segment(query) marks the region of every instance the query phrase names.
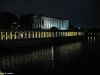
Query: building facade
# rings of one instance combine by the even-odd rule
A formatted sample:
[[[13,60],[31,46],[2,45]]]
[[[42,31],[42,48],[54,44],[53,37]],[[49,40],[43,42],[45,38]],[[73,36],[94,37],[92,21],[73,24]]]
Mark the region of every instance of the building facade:
[[[50,28],[55,27],[59,30],[68,30],[69,28],[69,20],[58,19],[54,18],[46,17],[41,17],[41,18],[43,21],[42,29],[52,29]]]
[[[53,18],[42,16],[26,15],[21,19],[22,21],[21,25],[22,23],[22,27],[23,25],[25,29],[30,28],[34,30],[40,30],[38,29],[43,30],[49,30],[53,27],[57,28],[59,30],[68,30],[69,28],[69,20],[59,19]],[[26,17],[25,18],[25,16],[26,16]]]

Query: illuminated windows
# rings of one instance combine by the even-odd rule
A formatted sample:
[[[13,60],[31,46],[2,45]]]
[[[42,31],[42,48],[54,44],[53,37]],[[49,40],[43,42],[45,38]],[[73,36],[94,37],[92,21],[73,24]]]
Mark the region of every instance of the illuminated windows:
[[[4,40],[5,39],[5,35],[4,32],[1,32],[1,40]]]
[[[58,31],[60,32],[54,31],[55,32],[51,31],[14,31],[16,32],[12,31],[14,32],[11,31],[9,32],[0,32],[0,40],[14,40],[27,39],[41,38],[49,38],[62,37],[75,36],[83,36],[84,34],[84,32],[72,32],[70,31],[71,32],[66,31],[68,32],[64,31]]]

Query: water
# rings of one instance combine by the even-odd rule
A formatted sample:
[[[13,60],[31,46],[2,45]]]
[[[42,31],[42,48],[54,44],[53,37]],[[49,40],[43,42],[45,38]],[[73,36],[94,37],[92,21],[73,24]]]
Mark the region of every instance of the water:
[[[81,72],[79,71],[85,72],[83,71],[88,72],[96,72],[96,68],[99,63],[97,63],[98,61],[96,58],[98,57],[96,56],[100,54],[95,52],[97,51],[96,50],[100,51],[98,50],[100,49],[99,45],[99,42],[98,38],[94,36],[95,37],[88,37],[80,41],[78,41],[71,43],[67,43],[67,42],[63,44],[53,45],[49,45],[45,47],[45,46],[42,48],[27,47],[17,48],[10,48],[15,51],[7,53],[3,54],[1,52],[2,56],[0,56],[0,70],[3,72],[11,72],[16,73],[23,72],[27,72],[44,71],[63,71],[70,72],[68,71],[73,72]],[[22,51],[18,52],[19,50],[23,50],[24,49],[23,53]]]

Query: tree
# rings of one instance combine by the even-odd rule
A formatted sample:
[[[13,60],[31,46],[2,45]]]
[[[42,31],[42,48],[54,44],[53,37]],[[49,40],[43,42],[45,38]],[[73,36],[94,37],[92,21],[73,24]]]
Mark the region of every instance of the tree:
[[[14,15],[8,12],[2,12],[4,13],[0,13],[0,28],[6,29],[10,29],[12,24],[13,23],[18,21],[17,16]]]

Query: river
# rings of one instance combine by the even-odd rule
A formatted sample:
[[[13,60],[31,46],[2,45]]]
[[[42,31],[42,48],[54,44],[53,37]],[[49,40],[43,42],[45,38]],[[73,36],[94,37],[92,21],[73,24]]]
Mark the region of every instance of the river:
[[[94,36],[92,37],[87,37],[84,39],[83,40],[69,43],[60,44],[60,43],[56,45],[55,44],[51,45],[48,45],[41,48],[34,48],[33,46],[29,47],[12,48],[11,49],[17,53],[9,52],[7,55],[6,51],[1,57],[0,55],[0,69],[3,73],[8,72],[8,73],[10,72],[14,73],[29,72],[46,71],[58,71],[75,72],[81,72],[79,71],[85,72],[83,71],[88,72],[96,72],[97,70],[97,68],[96,68],[99,63],[98,59],[99,55],[99,48],[100,50],[99,43],[100,45],[98,38]],[[21,52],[21,50],[25,50],[25,52]],[[20,50],[20,52],[16,52],[19,50]],[[0,51],[2,49],[1,47]],[[1,55],[2,53],[2,52],[0,53]]]

